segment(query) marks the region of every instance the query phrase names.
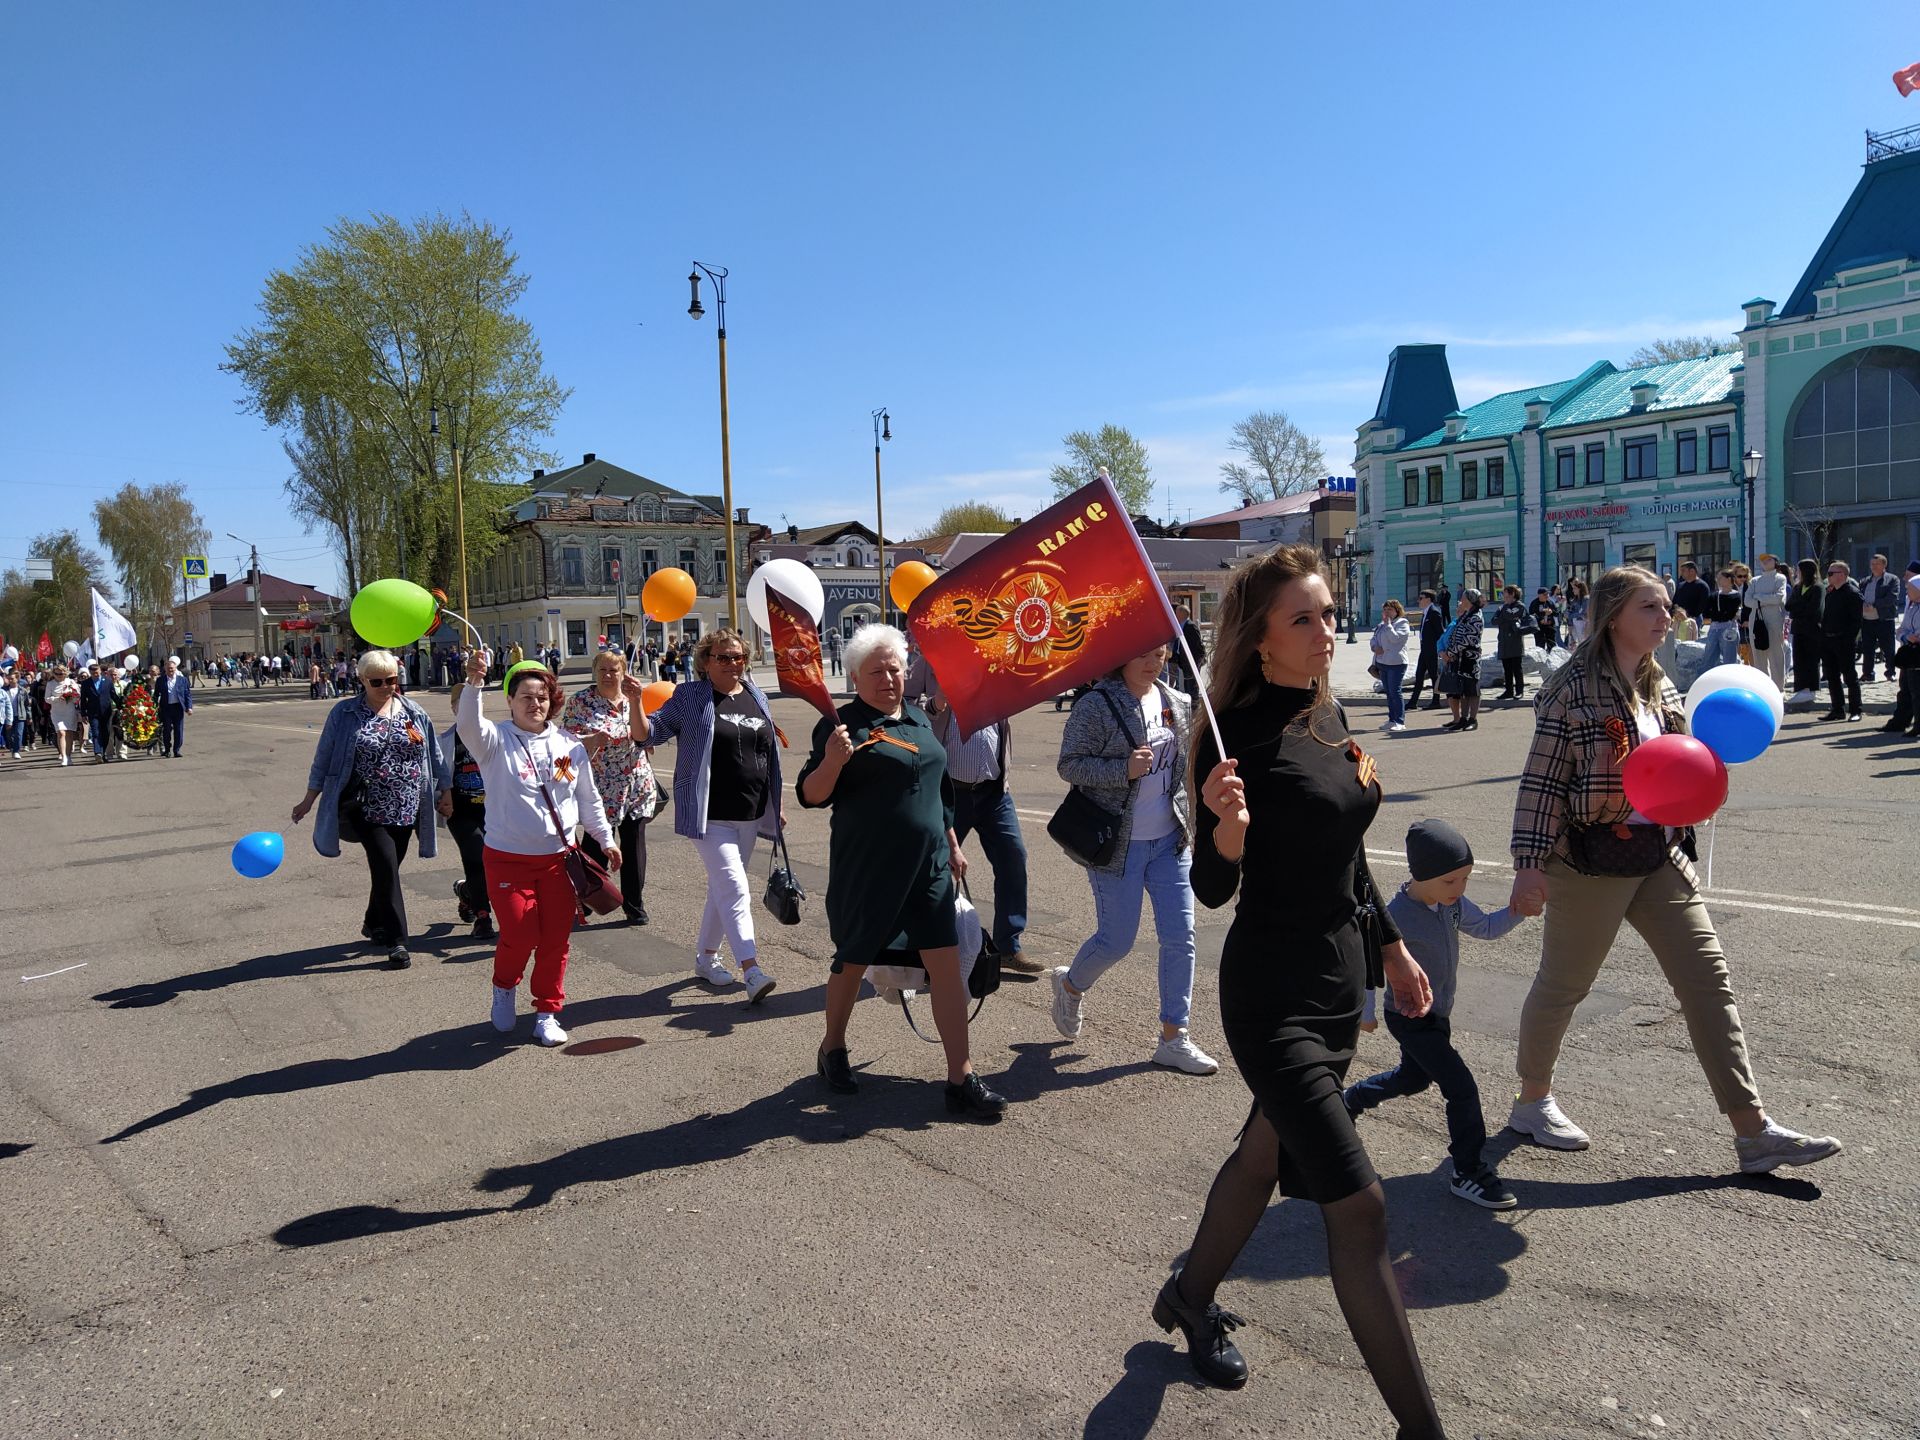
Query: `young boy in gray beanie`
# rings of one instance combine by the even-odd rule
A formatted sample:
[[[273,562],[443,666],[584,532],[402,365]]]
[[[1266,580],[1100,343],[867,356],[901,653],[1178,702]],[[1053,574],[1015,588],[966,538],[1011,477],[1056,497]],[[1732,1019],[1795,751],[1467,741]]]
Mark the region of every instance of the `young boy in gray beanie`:
[[[1347,1109],[1355,1117],[1388,1099],[1416,1094],[1437,1083],[1444,1097],[1454,1173],[1450,1188],[1455,1195],[1488,1209],[1512,1209],[1518,1202],[1482,1155],[1487,1136],[1477,1085],[1465,1061],[1451,1042],[1450,1014],[1456,989],[1460,932],[1488,941],[1509,933],[1523,918],[1509,907],[1483,913],[1464,893],[1475,862],[1465,837],[1444,820],[1427,819],[1412,825],[1405,841],[1411,877],[1387,906],[1410,952],[1428,974],[1433,1000],[1426,1016],[1401,1016],[1388,993],[1384,1015],[1387,1028],[1402,1049],[1399,1066],[1348,1086],[1344,1096]],[[1369,991],[1367,1019],[1371,1019],[1372,995]]]

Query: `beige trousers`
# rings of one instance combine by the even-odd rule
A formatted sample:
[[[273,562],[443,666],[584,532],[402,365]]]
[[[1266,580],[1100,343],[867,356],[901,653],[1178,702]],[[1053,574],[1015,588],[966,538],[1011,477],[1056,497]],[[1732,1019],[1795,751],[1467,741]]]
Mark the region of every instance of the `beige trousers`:
[[[1595,877],[1580,874],[1555,858],[1546,867],[1549,884],[1541,964],[1522,1010],[1516,1071],[1524,1082],[1550,1085],[1565,1034],[1578,1005],[1590,992],[1623,922],[1631,925],[1651,949],[1681,1007],[1696,1056],[1722,1113],[1760,1105],[1723,952],[1708,912],[1692,882],[1670,863],[1647,877]]]
[[[1756,615],[1765,619],[1771,642],[1769,648],[1763,650],[1756,647],[1752,650],[1753,666],[1763,671],[1783,692],[1787,690],[1787,651],[1784,636],[1784,608],[1779,606],[1761,605],[1756,608]]]

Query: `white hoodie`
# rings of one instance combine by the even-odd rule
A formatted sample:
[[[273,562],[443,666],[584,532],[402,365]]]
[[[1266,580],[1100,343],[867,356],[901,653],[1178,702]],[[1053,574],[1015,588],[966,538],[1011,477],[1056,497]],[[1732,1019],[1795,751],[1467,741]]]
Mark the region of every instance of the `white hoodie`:
[[[486,798],[486,846],[503,852],[526,855],[555,855],[571,847],[575,827],[580,824],[605,848],[615,844],[583,744],[571,734],[551,724],[539,734],[529,734],[510,721],[498,727],[482,715],[481,696],[490,687],[467,684],[455,709],[458,735],[481,768]],[[557,811],[565,835],[557,831],[543,791]]]

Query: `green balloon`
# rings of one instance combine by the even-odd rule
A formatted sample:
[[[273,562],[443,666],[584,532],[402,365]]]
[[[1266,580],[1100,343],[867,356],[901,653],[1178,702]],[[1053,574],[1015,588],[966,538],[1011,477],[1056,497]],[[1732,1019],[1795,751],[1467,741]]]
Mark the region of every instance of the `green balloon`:
[[[375,645],[388,649],[408,645],[422,638],[433,623],[438,603],[429,591],[405,579],[389,578],[376,581],[362,588],[352,599],[349,616],[356,632]]]

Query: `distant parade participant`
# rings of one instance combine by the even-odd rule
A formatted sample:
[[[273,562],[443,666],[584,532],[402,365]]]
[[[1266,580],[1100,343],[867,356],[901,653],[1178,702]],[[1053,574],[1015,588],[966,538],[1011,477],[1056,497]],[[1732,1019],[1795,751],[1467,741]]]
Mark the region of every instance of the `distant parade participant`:
[[[451,812],[447,817],[447,827],[456,844],[462,861],[463,879],[453,884],[460,920],[473,924],[472,936],[477,939],[493,938],[494,928],[484,862],[485,828],[485,782],[477,761],[458,736],[458,708],[465,681],[456,681],[451,689],[450,704],[454,719],[441,738],[443,750],[452,746],[446,758],[452,773]]]
[[[482,704],[486,667],[483,655],[471,656],[457,711],[458,734],[480,763],[487,803],[485,864],[489,891],[499,931],[494,960],[491,1021],[502,1034],[515,1028],[518,986],[531,958],[535,1042],[550,1048],[567,1042],[559,1020],[571,937],[580,904],[565,862],[577,827],[584,827],[613,867],[620,865],[620,850],[595,786],[588,754],[577,738],[553,723],[559,700],[559,682],[541,662],[523,662],[506,674],[510,721],[498,726],[484,717]]]
[[[626,920],[639,926],[650,922],[644,903],[647,856],[646,826],[660,807],[660,791],[645,750],[632,739],[631,717],[641,711],[642,686],[619,651],[604,650],[594,658],[593,683],[576,691],[567,701],[559,723],[580,739],[591,761],[596,787],[620,846],[619,883]],[[605,863],[591,834],[581,842],[588,853]]]
[[[161,755],[179,759],[183,755],[184,732],[184,717],[194,708],[190,681],[181,671],[178,656],[169,656],[166,663],[157,698],[159,705]]]
[[[76,738],[79,734],[81,722],[80,705],[82,697],[81,687],[64,665],[55,665],[50,671],[45,693],[49,718],[62,767],[70,767]]]

